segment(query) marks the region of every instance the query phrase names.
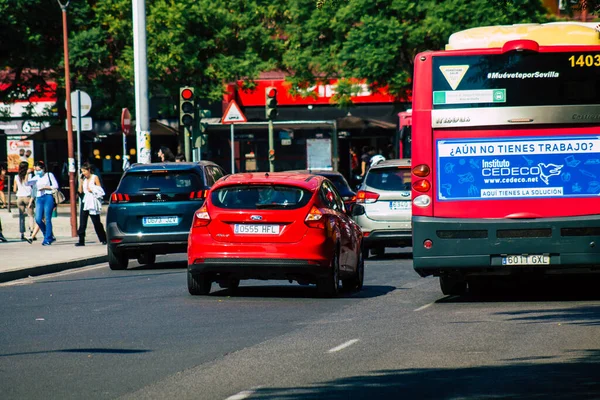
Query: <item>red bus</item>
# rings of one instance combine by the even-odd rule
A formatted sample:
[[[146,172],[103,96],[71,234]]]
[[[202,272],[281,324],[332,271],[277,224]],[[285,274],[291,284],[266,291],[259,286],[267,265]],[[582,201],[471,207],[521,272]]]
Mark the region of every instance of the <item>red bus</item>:
[[[443,294],[457,295],[489,283],[491,278],[500,275],[511,276],[529,272],[544,273],[589,272],[600,271],[600,41],[596,24],[574,23],[550,23],[476,28],[453,34],[445,51],[431,51],[418,54],[415,60],[412,115],[413,130],[412,167],[413,262],[415,270],[422,276],[438,276]]]

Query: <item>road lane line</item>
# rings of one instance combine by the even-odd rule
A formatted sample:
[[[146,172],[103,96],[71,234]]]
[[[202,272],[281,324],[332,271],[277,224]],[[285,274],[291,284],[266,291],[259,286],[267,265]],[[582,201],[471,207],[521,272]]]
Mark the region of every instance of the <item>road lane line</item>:
[[[421,311],[435,304],[435,302],[431,302],[431,303],[425,305],[418,308],[412,311],[416,312]]]
[[[358,339],[352,339],[340,345],[329,350],[328,349],[328,353],[332,353],[337,352],[346,348],[354,344],[360,340]]]
[[[225,399],[226,400],[242,400],[248,398],[256,392],[253,390],[244,390],[246,391],[242,391]]]

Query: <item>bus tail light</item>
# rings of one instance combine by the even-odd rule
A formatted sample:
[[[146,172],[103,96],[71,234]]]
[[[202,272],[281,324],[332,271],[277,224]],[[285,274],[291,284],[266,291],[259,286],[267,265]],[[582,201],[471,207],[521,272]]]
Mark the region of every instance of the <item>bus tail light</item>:
[[[431,249],[433,245],[433,244],[432,240],[428,239],[426,239],[423,243],[423,247],[426,249]]]
[[[356,203],[361,204],[375,203],[378,199],[380,195],[376,193],[368,191],[359,190],[356,196]]]
[[[426,177],[430,175],[431,170],[429,166],[425,164],[421,164],[416,166],[412,169],[412,173],[416,176],[421,177]]]
[[[420,192],[422,193],[427,192],[431,189],[431,185],[429,181],[424,179],[422,179],[414,182],[412,186],[415,191]]]
[[[416,197],[415,197],[413,201],[413,203],[415,206],[422,207],[428,207],[431,203],[431,197],[427,195],[420,195]]]
[[[210,223],[211,219],[206,206],[202,206],[194,215],[194,217],[192,227],[193,228],[205,227],[206,226]]]

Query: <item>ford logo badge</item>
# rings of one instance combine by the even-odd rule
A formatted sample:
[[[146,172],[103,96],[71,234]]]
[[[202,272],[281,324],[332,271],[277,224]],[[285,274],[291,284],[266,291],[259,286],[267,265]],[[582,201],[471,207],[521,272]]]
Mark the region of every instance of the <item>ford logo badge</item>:
[[[262,220],[262,216],[258,215],[253,215],[249,218],[251,218],[251,220]]]

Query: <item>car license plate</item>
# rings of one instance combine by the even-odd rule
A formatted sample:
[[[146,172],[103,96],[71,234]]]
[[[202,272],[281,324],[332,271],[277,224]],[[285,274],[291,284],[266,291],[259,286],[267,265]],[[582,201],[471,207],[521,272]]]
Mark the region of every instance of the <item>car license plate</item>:
[[[547,255],[510,255],[502,257],[502,264],[507,266],[516,265],[550,265],[550,257]]]
[[[175,216],[159,216],[157,217],[143,217],[143,226],[174,226],[179,224],[179,218]]]
[[[262,234],[267,235],[276,235],[280,233],[280,225],[253,224],[234,224],[234,234],[253,234],[260,235]]]
[[[390,209],[393,210],[407,210],[411,208],[411,202],[409,201],[391,201],[390,204]]]

